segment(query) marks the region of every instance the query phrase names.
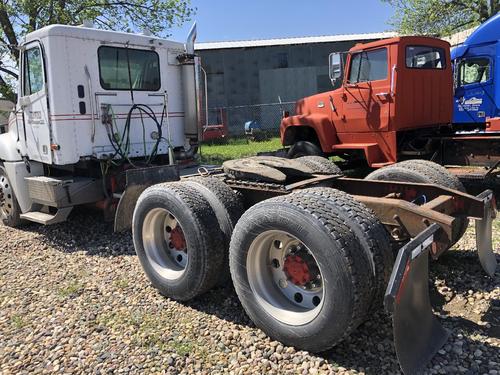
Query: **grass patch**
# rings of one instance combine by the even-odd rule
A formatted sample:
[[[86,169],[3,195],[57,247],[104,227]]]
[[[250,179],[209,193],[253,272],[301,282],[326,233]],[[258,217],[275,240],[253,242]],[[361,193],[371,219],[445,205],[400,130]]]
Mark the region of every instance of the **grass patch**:
[[[59,296],[64,298],[71,297],[75,297],[81,294],[84,288],[84,287],[79,281],[75,280],[73,280],[67,285],[59,289]]]
[[[178,338],[178,332],[165,329],[164,321],[174,319],[169,315],[157,315],[141,310],[121,310],[106,313],[98,316],[96,324],[105,327],[112,332],[117,333],[129,332],[130,334],[132,345],[147,349],[156,349],[162,351],[175,352],[178,356],[196,355],[204,358],[208,358],[208,351],[203,346],[185,336],[192,333],[188,327],[182,327],[186,318],[180,317],[178,322],[184,334],[184,338]]]
[[[219,143],[203,144],[201,148],[201,162],[205,164],[222,164],[224,161],[244,157],[253,156],[260,152],[268,152],[277,150],[283,148],[279,136],[265,141],[259,142],[248,140],[244,138],[230,139],[225,143],[221,144]]]
[[[10,320],[13,327],[17,329],[20,329],[26,326],[27,324],[27,323],[22,316],[18,315],[13,315]]]
[[[126,289],[129,285],[129,281],[126,279],[117,279],[119,280],[115,280],[114,283],[115,286],[120,289]]]
[[[189,354],[194,352],[195,348],[194,344],[190,342],[171,341],[169,346],[180,356],[185,356]]]

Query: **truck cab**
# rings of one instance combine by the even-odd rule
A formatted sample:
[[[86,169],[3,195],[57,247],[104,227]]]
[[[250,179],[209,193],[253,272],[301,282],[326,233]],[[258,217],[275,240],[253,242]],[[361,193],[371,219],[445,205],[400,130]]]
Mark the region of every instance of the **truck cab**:
[[[475,30],[466,40],[463,44],[452,50],[451,54],[455,68],[454,74],[455,86],[453,101],[453,123],[457,128],[464,129],[478,128],[484,130],[500,131],[500,82],[498,78],[500,74],[500,13],[487,21]]]
[[[201,134],[200,62],[194,51],[196,28],[192,28],[186,44],[159,38],[147,34],[136,34],[96,29],[88,26],[51,25],[27,34],[20,46],[20,70],[18,86],[18,99],[8,121],[7,131],[0,135],[0,218],[6,225],[17,226],[22,220],[48,224],[65,221],[74,206],[86,204],[96,205],[118,219],[126,217],[129,223],[135,202],[141,191],[156,181],[177,178],[177,164],[194,163]]]
[[[421,155],[431,152],[428,142],[414,136],[417,130],[421,134],[449,124],[452,116],[452,68],[449,50],[451,46],[445,41],[428,37],[397,37],[354,46],[347,53],[330,55],[330,80],[337,89],[299,100],[296,106],[296,115],[283,118],[280,129],[283,146],[291,146],[290,156],[295,157],[307,154],[339,155],[348,160],[363,157],[371,167],[380,167],[394,163],[405,153]]]

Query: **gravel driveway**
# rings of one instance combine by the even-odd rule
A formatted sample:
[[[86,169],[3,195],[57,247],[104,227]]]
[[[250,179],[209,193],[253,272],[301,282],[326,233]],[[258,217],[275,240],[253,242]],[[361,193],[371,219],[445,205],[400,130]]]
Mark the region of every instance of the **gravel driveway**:
[[[144,275],[134,252],[130,234],[113,234],[111,225],[104,223],[96,212],[75,212],[69,222],[51,227],[31,225],[21,230],[0,227],[0,374],[42,373],[226,373],[273,373],[314,374],[318,373],[359,374],[398,374],[399,370],[393,346],[390,320],[382,311],[360,327],[350,339],[329,352],[316,355],[286,347],[270,339],[253,325],[245,315],[231,286],[213,291],[190,303],[177,303],[161,296],[151,287]],[[445,326],[453,331],[449,341],[428,367],[427,373],[500,374],[500,282],[499,271],[494,279],[486,277],[480,268],[474,248],[473,228],[467,234],[457,247],[431,266],[431,283],[433,303]],[[500,252],[500,220],[495,221],[494,245],[499,259]]]

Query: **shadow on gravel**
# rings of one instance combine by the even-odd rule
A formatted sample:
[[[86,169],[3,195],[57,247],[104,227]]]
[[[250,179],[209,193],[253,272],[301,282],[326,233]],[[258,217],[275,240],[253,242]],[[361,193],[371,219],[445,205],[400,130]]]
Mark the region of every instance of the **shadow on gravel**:
[[[41,236],[40,240],[48,245],[64,253],[70,253],[82,251],[89,255],[106,257],[122,255],[135,255],[132,239],[131,232],[117,233],[113,233],[113,224],[106,222],[100,213],[83,208],[76,208],[72,213],[68,221],[63,223],[47,226],[35,224],[27,224],[27,226],[21,229],[32,233],[36,233]]]
[[[431,261],[430,272],[431,276],[437,278],[445,280],[448,286],[452,289],[455,294],[464,294],[471,290],[474,292],[491,292],[497,287],[499,278],[498,273],[492,278],[487,275],[481,266],[479,260],[477,250],[451,250],[442,255],[437,261]],[[500,255],[496,254],[497,263],[500,263]]]

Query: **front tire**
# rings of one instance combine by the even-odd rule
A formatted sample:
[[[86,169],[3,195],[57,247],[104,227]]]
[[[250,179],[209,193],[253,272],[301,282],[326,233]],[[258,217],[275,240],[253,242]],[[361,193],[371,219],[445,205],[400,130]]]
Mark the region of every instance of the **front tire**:
[[[308,141],[298,141],[292,145],[288,152],[288,158],[292,159],[301,157],[306,156],[323,156],[324,154],[320,147],[316,144],[312,142]]]
[[[155,288],[159,290],[161,294],[174,299],[184,301],[189,300],[207,291],[215,286],[223,267],[224,251],[223,236],[218,224],[217,218],[208,201],[193,188],[182,182],[175,182],[155,185],[145,190],[138,200],[133,217],[133,239],[135,249],[141,264],[147,276]]]
[[[255,205],[244,214],[236,226],[230,245],[230,268],[236,292],[245,310],[254,323],[271,337],[289,345],[315,352],[327,350],[348,336],[364,319],[373,293],[369,280],[370,267],[357,238],[345,223],[326,205],[322,198],[298,192],[284,197],[273,198]]]
[[[20,218],[21,210],[18,203],[17,199],[10,181],[7,175],[5,168],[1,162],[0,164],[0,217],[4,225],[11,227],[19,227],[23,222]]]

